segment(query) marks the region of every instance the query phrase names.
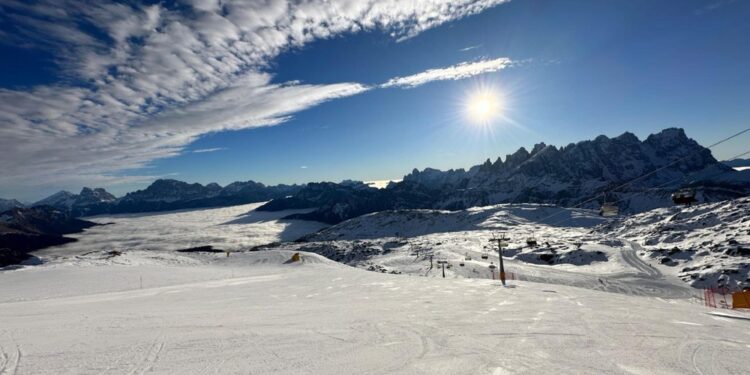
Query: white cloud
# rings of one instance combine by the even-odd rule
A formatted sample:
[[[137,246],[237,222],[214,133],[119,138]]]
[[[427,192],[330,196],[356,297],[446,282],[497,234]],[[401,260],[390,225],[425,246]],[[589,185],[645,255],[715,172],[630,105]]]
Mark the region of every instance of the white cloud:
[[[465,52],[476,49],[480,48],[484,45],[482,44],[477,44],[479,45],[474,45],[459,49],[460,52]]]
[[[300,166],[301,169],[306,169],[309,167],[302,165],[304,166]]]
[[[89,184],[93,181],[117,183],[118,175],[125,171],[142,168],[155,160],[180,154],[185,146],[207,133],[281,124],[296,112],[329,100],[364,92],[369,89],[357,82],[319,85],[294,82],[283,84],[271,83],[270,62],[283,51],[304,45],[314,40],[362,30],[384,30],[400,41],[450,21],[481,12],[507,0],[340,0],[293,2],[282,0],[269,0],[261,2],[201,0],[191,0],[192,9],[154,5],[127,5],[117,2],[82,2],[70,0],[43,0],[35,2],[0,0],[2,22],[12,25],[12,32],[0,32],[0,43],[47,50],[55,55],[65,79],[56,85],[47,85],[26,89],[0,89],[0,171],[0,184],[6,191],[60,182]]]
[[[476,62],[466,62],[444,68],[431,69],[420,73],[408,76],[394,78],[381,85],[381,87],[416,87],[432,81],[449,80],[455,80],[462,79],[486,73],[495,72],[510,66],[513,62],[507,58],[498,58],[491,60],[483,60]]]
[[[222,147],[218,147],[216,148],[212,148],[196,149],[191,152],[193,153],[209,153],[219,151],[227,150],[227,148]]]

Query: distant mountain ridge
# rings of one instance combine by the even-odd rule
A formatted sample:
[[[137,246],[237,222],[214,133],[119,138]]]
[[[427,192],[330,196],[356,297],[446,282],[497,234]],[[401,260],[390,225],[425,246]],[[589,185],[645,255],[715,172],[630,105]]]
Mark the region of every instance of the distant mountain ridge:
[[[297,185],[284,185],[268,186],[253,181],[235,182],[223,187],[215,183],[210,183],[204,186],[198,183],[188,183],[171,179],[158,179],[145,189],[129,193],[119,199],[102,188],[92,188],[84,187],[78,195],[65,191],[58,192],[31,205],[33,207],[48,206],[68,212],[74,216],[87,216],[101,214],[149,212],[218,206],[226,206],[272,200],[297,193],[302,187]],[[8,204],[8,208],[15,207]]]
[[[315,211],[293,217],[335,223],[367,213],[389,209],[458,209],[502,203],[546,203],[568,206],[575,205],[643,175],[628,186],[594,200],[582,207],[595,209],[605,200],[617,200],[622,211],[632,213],[671,205],[670,194],[676,189],[683,187],[697,187],[699,202],[710,202],[750,195],[750,173],[737,171],[717,161],[709,150],[688,137],[682,129],[670,128],[651,135],[641,142],[633,133],[626,133],[614,138],[603,136],[558,148],[541,143],[536,145],[529,151],[522,147],[514,153],[470,168],[444,171],[428,168],[421,171],[415,169],[398,183],[393,183],[384,189],[375,189],[363,186],[309,184],[294,197],[276,200],[263,206],[258,210],[274,210],[318,207]]]
[[[214,207],[271,201],[259,209],[273,211],[288,209],[315,208],[311,213],[294,215],[294,218],[335,223],[367,213],[393,209],[458,209],[502,203],[543,203],[572,206],[594,197],[584,208],[596,208],[605,200],[617,200],[623,212],[636,213],[671,204],[670,194],[679,187],[697,187],[699,202],[711,202],[744,196],[750,194],[750,171],[738,171],[714,158],[709,150],[688,137],[682,129],[669,128],[640,140],[633,134],[628,132],[613,138],[602,136],[561,147],[538,143],[529,151],[523,147],[512,154],[465,169],[440,170],[429,168],[422,170],[415,169],[399,182],[392,182],[385,188],[377,189],[358,181],[308,183],[304,185],[283,185],[269,186],[253,181],[235,182],[223,187],[215,183],[205,185],[161,178],[145,188],[118,198],[100,188],[83,188],[79,194],[61,191],[32,205],[44,205],[67,211],[76,217],[101,214],[150,212],[194,208]],[[625,188],[597,198],[602,193],[644,174],[649,174]],[[7,208],[18,207],[18,201],[0,200]]]
[[[20,202],[14,199],[0,199],[0,212],[1,212],[15,208],[20,207],[24,207],[24,205]]]
[[[735,159],[731,160],[723,161],[722,163],[731,167],[736,168],[750,168],[750,159]]]

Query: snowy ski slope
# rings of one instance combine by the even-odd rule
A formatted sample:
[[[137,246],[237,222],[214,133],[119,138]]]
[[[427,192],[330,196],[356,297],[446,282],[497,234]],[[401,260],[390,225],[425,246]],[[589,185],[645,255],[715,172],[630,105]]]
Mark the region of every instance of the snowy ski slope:
[[[519,281],[504,289],[494,281],[468,278],[442,279],[382,274],[343,266],[313,254],[304,254],[302,264],[283,264],[292,254],[284,251],[234,254],[230,257],[155,251],[135,251],[107,260],[93,253],[73,261],[0,273],[0,374],[175,374],[249,373],[310,374],[504,374],[511,373],[544,374],[574,373],[581,374],[722,374],[746,372],[750,347],[750,321],[710,315],[705,307],[679,300],[631,296],[556,285]]]

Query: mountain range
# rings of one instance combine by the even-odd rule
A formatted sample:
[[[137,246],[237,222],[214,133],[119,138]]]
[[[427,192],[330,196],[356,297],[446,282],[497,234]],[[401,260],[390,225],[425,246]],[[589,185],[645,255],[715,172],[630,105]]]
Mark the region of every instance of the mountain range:
[[[383,210],[424,208],[453,210],[502,203],[546,203],[595,209],[605,201],[617,203],[621,212],[636,213],[671,204],[670,196],[676,189],[688,187],[696,189],[699,202],[710,202],[740,197],[750,194],[750,171],[738,171],[714,158],[709,150],[688,137],[682,129],[669,128],[640,140],[631,132],[612,138],[602,135],[592,139],[560,147],[538,143],[528,150],[523,147],[511,154],[465,169],[440,170],[429,168],[422,170],[415,169],[399,182],[391,182],[386,188],[378,189],[359,181],[317,182],[304,185],[283,185],[269,186],[253,181],[235,182],[223,187],[215,183],[205,185],[161,178],[146,188],[117,198],[102,188],[83,188],[79,194],[61,191],[30,206],[50,206],[67,212],[75,217],[102,214],[129,213],[226,206],[267,201],[259,210],[315,209],[308,213],[289,217],[335,223],[364,214]],[[16,200],[0,200],[0,211],[21,206]],[[637,178],[626,186],[618,186]]]
[[[223,187],[215,183],[204,185],[197,183],[188,183],[171,179],[158,179],[145,189],[129,193],[119,199],[102,188],[92,188],[84,187],[78,195],[67,191],[61,191],[28,206],[33,207],[48,206],[69,213],[75,217],[103,214],[150,212],[194,208],[227,206],[272,200],[297,193],[302,187],[298,185],[285,185],[267,186],[253,181],[235,182]],[[15,200],[0,200],[0,212],[25,205]]]
[[[671,205],[671,194],[679,188],[694,188],[699,202],[711,202],[750,195],[750,171],[738,171],[717,161],[709,150],[688,137],[682,129],[670,128],[649,136],[643,142],[630,132],[614,138],[604,136],[559,147],[538,143],[529,151],[523,147],[511,155],[468,168],[444,171],[428,168],[421,171],[416,169],[404,177],[401,182],[389,184],[386,189],[375,189],[362,184],[309,184],[293,197],[278,199],[268,203],[258,209],[273,211],[286,209],[317,208],[310,213],[294,215],[290,218],[317,220],[329,223],[336,223],[367,213],[391,209],[405,209],[422,208],[451,210],[502,203],[545,203],[586,208],[598,208],[605,202],[616,202],[621,212],[634,213]]]

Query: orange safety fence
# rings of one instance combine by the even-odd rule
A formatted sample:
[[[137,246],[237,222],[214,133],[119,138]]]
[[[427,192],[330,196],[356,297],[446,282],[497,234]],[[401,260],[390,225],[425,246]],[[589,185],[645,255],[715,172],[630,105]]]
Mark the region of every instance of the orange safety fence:
[[[750,308],[750,291],[746,290],[732,293],[732,309],[743,308]]]
[[[716,288],[710,288],[704,289],[704,302],[705,306],[715,308],[737,309],[740,308],[750,308],[750,290],[733,290],[727,287],[720,287]]]

